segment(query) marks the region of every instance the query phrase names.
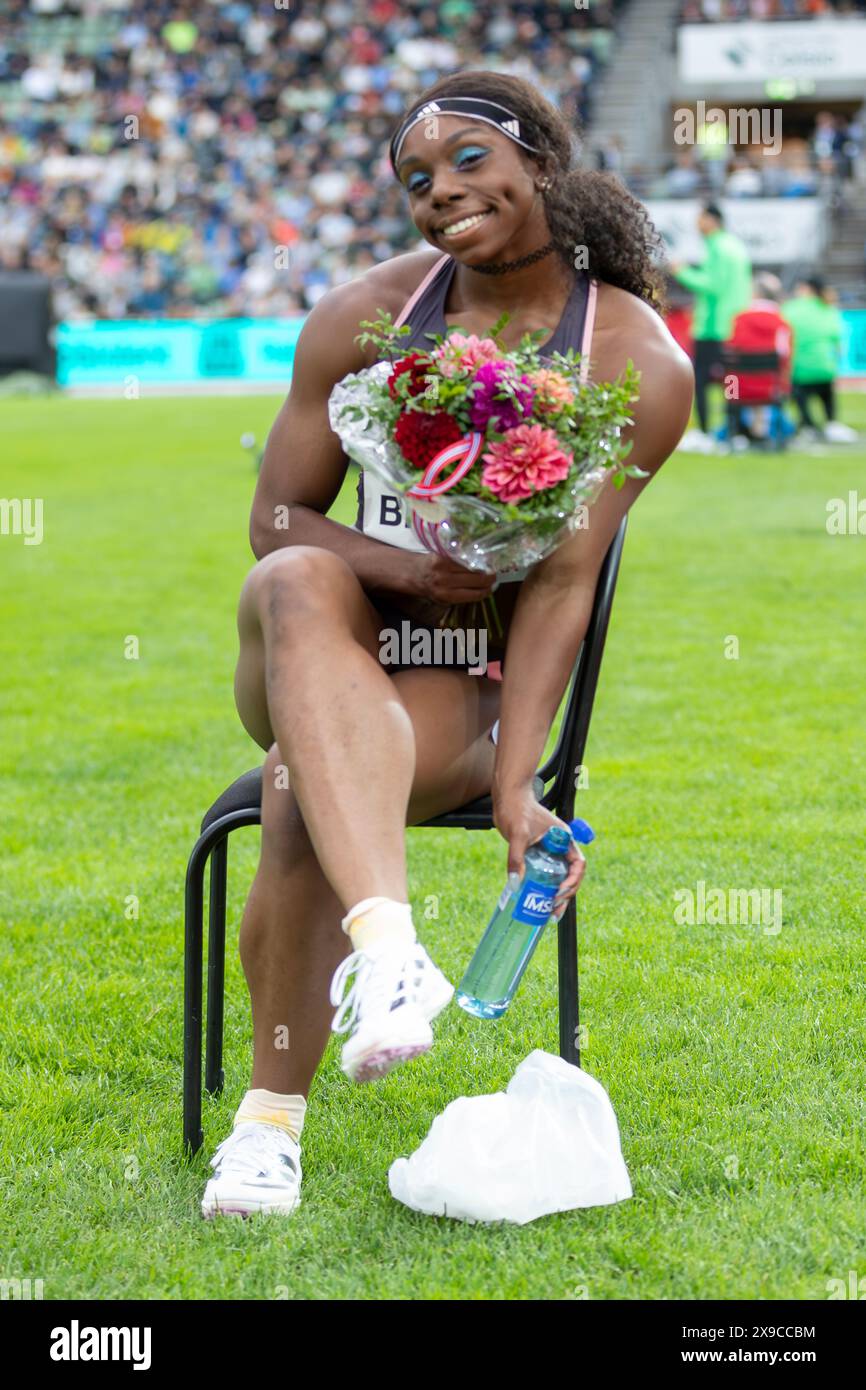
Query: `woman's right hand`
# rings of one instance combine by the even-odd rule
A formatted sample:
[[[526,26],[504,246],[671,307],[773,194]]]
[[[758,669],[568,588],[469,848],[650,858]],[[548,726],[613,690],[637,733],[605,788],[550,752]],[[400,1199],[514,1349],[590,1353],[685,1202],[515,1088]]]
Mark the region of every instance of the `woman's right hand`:
[[[434,553],[405,552],[410,561],[407,571],[407,592],[418,598],[446,608],[456,604],[468,604],[480,602],[489,596],[493,589],[496,579],[496,573],[470,570],[451,559]]]

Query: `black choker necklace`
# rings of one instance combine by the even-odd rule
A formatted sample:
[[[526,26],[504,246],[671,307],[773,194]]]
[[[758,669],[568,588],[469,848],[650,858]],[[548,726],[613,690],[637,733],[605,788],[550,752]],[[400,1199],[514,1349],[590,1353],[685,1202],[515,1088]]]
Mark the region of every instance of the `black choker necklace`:
[[[534,263],[550,254],[555,248],[555,244],[552,240],[546,246],[515,260],[498,264],[476,265],[468,268],[475,272],[491,275],[499,275],[512,272]]]

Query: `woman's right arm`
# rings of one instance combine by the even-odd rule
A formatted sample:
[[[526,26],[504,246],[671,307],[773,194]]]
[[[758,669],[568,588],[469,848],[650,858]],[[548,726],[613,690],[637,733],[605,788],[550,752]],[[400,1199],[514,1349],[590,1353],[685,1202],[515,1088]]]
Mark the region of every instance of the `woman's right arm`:
[[[354,339],[361,319],[371,317],[368,292],[357,282],[327,293],[307,316],[297,344],[290,390],[269,434],[251,512],[250,541],[257,560],[280,547],[301,544],[314,545],[335,551],[349,563],[366,589],[402,588],[408,578],[407,553],[368,538],[354,528],[332,521],[325,514],[337,497],[345,477],[347,460],[337,435],[331,429],[326,408],[333,385],[345,375],[369,365]]]
[[[361,320],[376,318],[375,291],[360,278],[327,293],[308,315],[297,343],[290,391],[269,433],[250,518],[250,542],[257,560],[286,545],[313,545],[334,551],[348,563],[366,591],[398,593],[445,604],[477,601],[490,589],[488,579],[439,556],[401,549],[367,537],[354,527],[335,522],[325,515],[335,500],[345,479],[347,460],[338,437],[330,428],[327,407],[332,387],[347,374],[371,365],[355,341]]]

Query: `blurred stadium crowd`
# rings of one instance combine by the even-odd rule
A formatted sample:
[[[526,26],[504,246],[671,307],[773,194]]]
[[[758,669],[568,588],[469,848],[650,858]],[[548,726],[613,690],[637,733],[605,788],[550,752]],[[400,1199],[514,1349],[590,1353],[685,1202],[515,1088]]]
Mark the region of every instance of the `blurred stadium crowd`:
[[[640,197],[724,197],[728,198],[824,196],[834,211],[843,206],[845,185],[854,177],[864,144],[863,107],[853,118],[843,114],[819,111],[812,130],[784,140],[780,158],[766,161],[760,146],[733,152],[723,141],[708,140],[696,149],[682,149],[660,180],[644,179],[639,171],[629,171],[627,182]],[[780,21],[861,18],[866,14],[866,0],[683,0],[676,23],[696,23],[775,20]]]
[[[818,18],[825,15],[837,18],[847,15],[857,16],[866,11],[866,0],[684,0],[680,12],[680,22],[713,22],[745,19],[758,20],[792,20]]]
[[[683,147],[660,180],[643,180],[640,175],[628,177],[629,186],[640,196],[683,198],[723,196],[727,198],[823,196],[833,210],[843,205],[845,185],[855,176],[863,148],[863,107],[854,117],[819,111],[810,137],[785,136],[778,158],[767,159],[760,144],[736,150],[722,140],[709,140],[695,147]]]
[[[385,156],[389,134],[408,102],[430,82],[457,67],[488,67],[528,77],[577,124],[590,118],[595,76],[606,61],[624,0],[596,0],[585,10],[572,3],[500,3],[489,0],[324,0],[201,0],[187,7],[169,0],[5,0],[0,26],[0,269],[38,269],[54,281],[56,317],[79,321],[97,318],[284,315],[307,311],[327,288],[419,241]]]

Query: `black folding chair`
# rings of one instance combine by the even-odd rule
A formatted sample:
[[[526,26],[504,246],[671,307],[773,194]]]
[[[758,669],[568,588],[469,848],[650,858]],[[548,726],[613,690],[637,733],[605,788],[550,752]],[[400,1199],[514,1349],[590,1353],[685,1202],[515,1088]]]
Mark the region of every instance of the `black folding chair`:
[[[201,833],[188,862],[185,891],[185,950],[183,1128],[184,1144],[192,1154],[201,1147],[201,1079],[204,871],[210,859],[205,1089],[212,1095],[221,1091],[225,1076],[222,1068],[228,835],[238,828],[261,823],[262,768],[258,766],[237,779],[213,804],[202,820]],[[591,619],[575,665],[565,711],[554,752],[536,774],[536,795],[543,805],[567,822],[573,816],[576,770],[582,763],[627,525],[624,517],[606,555],[598,580]],[[572,898],[558,925],[559,1032],[560,1056],[579,1066],[577,933],[575,903]],[[489,794],[453,811],[424,822],[424,826],[484,830],[492,828],[492,804]]]
[[[787,446],[784,430],[783,404],[788,398],[783,375],[783,361],[778,352],[749,352],[724,344],[722,351],[722,367],[725,374],[735,377],[740,386],[737,399],[727,399],[726,412],[727,435],[729,441],[742,432],[742,410],[757,407],[769,407],[769,430],[765,442],[777,452],[783,452]],[[762,383],[770,373],[774,379],[767,389],[756,391],[754,381],[748,380],[757,376]]]

